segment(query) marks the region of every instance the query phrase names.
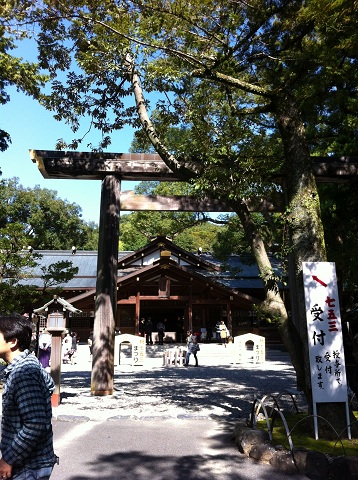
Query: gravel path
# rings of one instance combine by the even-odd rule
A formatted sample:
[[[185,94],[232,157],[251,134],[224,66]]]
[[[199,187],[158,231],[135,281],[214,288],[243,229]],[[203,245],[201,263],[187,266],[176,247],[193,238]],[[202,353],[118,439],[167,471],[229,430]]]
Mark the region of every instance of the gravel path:
[[[248,417],[255,397],[259,398],[268,393],[277,394],[287,389],[296,389],[295,373],[287,355],[277,351],[267,351],[265,363],[257,365],[251,363],[236,365],[232,364],[227,350],[219,350],[225,347],[213,345],[203,345],[199,357],[200,367],[162,367],[161,351],[151,352],[152,356],[145,359],[145,366],[132,366],[127,362],[115,368],[115,391],[113,395],[101,397],[90,395],[90,375],[91,363],[88,357],[88,346],[80,346],[77,365],[63,365],[62,370],[61,395],[61,405],[53,409],[54,417],[74,416],[96,421],[101,421],[117,417],[148,418],[185,418],[189,416],[198,418],[219,417],[231,420]]]

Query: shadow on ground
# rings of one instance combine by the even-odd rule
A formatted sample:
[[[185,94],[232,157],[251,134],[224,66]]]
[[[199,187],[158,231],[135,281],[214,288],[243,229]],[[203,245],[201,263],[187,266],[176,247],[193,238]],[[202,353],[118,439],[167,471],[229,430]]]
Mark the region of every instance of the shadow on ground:
[[[174,409],[190,414],[217,415],[223,415],[234,419],[247,417],[251,411],[253,400],[269,393],[277,394],[289,388],[296,388],[296,383],[294,371],[286,365],[276,365],[272,363],[264,368],[255,367],[221,366],[213,366],[181,368],[160,368],[142,371],[121,372],[115,375],[114,385],[115,393],[106,400],[106,408],[116,410],[126,408],[141,415],[158,415]],[[79,394],[89,395],[90,389],[90,372],[79,372],[74,371],[62,373],[62,403],[79,400]],[[98,405],[104,402],[103,397],[92,397],[92,403],[98,398]],[[83,406],[83,410],[94,407],[89,403]]]

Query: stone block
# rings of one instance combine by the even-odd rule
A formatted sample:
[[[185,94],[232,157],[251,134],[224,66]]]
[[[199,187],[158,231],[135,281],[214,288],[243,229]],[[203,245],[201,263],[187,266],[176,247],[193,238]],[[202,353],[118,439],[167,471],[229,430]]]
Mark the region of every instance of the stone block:
[[[324,454],[319,452],[314,451],[310,451],[306,449],[293,449],[293,453],[294,461],[296,465],[299,472],[304,474],[308,474],[319,477],[326,478],[328,477],[330,468],[329,461],[328,457]]]
[[[297,473],[297,469],[293,460],[292,454],[290,452],[282,451],[276,451],[272,457],[270,462],[271,466],[280,471],[289,474]]]
[[[256,461],[262,463],[269,464],[275,452],[275,448],[268,444],[263,444],[259,445],[253,445],[250,451],[249,456],[251,458],[252,458]]]
[[[242,437],[241,443],[239,446],[239,450],[246,455],[249,455],[253,445],[257,445],[264,444],[269,442],[269,437],[268,432],[264,430],[247,428]]]
[[[347,456],[343,457],[336,457],[332,458],[332,461],[330,471],[332,480],[343,480],[341,479],[350,480],[358,480],[358,457]]]
[[[245,420],[238,421],[235,425],[232,436],[233,441],[237,444],[240,444],[244,433],[247,429],[248,427]]]

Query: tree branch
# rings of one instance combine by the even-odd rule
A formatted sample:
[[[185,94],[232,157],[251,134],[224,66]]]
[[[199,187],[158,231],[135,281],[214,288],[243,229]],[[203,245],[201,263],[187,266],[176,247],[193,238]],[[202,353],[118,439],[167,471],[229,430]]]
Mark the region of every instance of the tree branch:
[[[199,69],[192,71],[191,75],[194,77],[208,79],[212,80],[228,85],[238,88],[246,92],[258,95],[269,98],[271,98],[273,95],[267,88],[255,85],[222,73],[211,70],[204,68],[206,69]]]
[[[133,60],[128,54],[125,61],[128,71],[129,79],[132,85],[132,89],[135,99],[137,111],[141,124],[154,148],[168,167],[184,181],[188,181],[199,174],[200,170],[200,164],[193,162],[182,163],[174,156],[160,140],[155,130],[155,128],[148,115],[144,97],[139,77],[135,70]]]

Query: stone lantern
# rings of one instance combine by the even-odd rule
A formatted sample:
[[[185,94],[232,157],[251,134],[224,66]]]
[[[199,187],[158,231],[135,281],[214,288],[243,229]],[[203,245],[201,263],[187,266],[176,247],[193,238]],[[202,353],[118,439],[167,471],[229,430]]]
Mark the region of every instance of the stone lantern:
[[[62,336],[66,329],[66,322],[69,312],[77,313],[81,313],[81,310],[77,309],[64,299],[55,295],[54,295],[53,299],[42,307],[34,310],[35,314],[44,313],[47,315],[47,331],[52,335],[51,348],[51,375],[55,384],[55,390],[53,393],[51,400],[53,408],[59,406],[60,402],[61,364],[62,366]]]

